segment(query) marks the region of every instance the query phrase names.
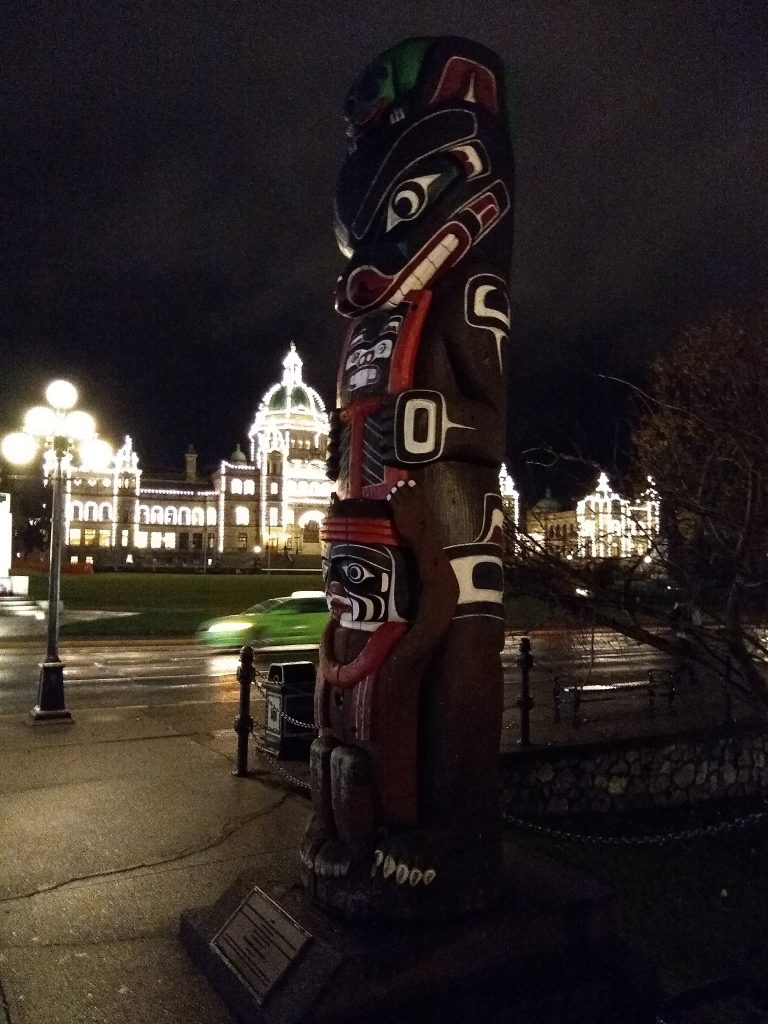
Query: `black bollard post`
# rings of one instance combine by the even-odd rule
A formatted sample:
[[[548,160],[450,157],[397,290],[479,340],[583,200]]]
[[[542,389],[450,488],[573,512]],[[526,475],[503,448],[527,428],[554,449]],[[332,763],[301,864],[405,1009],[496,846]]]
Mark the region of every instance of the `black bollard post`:
[[[530,745],[530,711],[534,704],[533,700],[530,694],[529,676],[530,670],[534,663],[534,659],[531,652],[531,641],[527,636],[520,639],[520,654],[518,661],[521,671],[521,694],[518,704],[520,711],[520,744],[524,746]]]
[[[249,776],[248,767],[248,740],[253,728],[253,720],[250,714],[250,689],[255,679],[254,652],[251,646],[246,645],[241,648],[240,655],[240,662],[237,672],[237,679],[240,685],[239,712],[234,723],[234,730],[238,736],[237,747],[237,760],[232,769],[232,775],[239,777],[245,777]]]

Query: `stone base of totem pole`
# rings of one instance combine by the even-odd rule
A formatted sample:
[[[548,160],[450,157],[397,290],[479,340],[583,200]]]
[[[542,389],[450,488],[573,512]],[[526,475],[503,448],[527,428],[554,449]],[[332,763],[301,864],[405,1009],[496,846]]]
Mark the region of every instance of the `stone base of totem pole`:
[[[503,897],[490,911],[448,922],[423,924],[385,922],[353,924],[332,917],[306,896],[296,874],[277,883],[273,864],[263,874],[272,881],[259,887],[259,877],[242,876],[212,908],[184,912],[179,935],[189,954],[243,1024],[325,1024],[355,1020],[373,1024],[396,1021],[501,1021],[572,1022],[620,1019],[625,1022],[643,1019],[659,995],[653,974],[617,940],[615,900],[611,892],[589,878],[508,846],[505,850]]]

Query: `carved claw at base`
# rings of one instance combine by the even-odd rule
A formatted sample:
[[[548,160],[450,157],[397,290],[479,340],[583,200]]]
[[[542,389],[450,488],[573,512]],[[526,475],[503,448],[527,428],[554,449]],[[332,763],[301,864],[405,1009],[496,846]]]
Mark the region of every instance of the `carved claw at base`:
[[[407,884],[413,888],[422,884],[428,887],[438,875],[435,866],[424,868],[424,860],[431,855],[425,853],[426,842],[421,832],[409,832],[390,835],[381,839],[382,846],[375,848],[373,860],[370,870],[370,878],[375,880],[381,868],[381,877],[400,887]]]

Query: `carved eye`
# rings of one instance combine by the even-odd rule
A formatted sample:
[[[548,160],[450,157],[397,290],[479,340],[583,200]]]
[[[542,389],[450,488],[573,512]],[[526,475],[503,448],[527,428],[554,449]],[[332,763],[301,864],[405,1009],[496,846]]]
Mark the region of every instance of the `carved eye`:
[[[391,196],[387,212],[386,231],[390,230],[400,222],[414,219],[421,213],[428,203],[430,186],[439,178],[440,174],[429,174],[416,177],[401,183],[394,191]]]
[[[371,572],[362,565],[358,563],[353,562],[344,567],[345,573],[352,584],[358,584],[372,577],[373,573]]]

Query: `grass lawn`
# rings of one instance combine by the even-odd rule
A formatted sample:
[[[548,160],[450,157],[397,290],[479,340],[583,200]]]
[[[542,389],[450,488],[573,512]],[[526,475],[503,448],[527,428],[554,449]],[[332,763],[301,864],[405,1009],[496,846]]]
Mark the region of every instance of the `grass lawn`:
[[[238,612],[253,604],[271,597],[286,595],[295,590],[322,590],[320,574],[212,574],[98,573],[86,576],[62,574],[61,595],[65,610],[134,611],[135,615],[90,621],[63,623],[60,634],[65,637],[97,637],[118,636],[133,637],[192,636],[197,625],[205,619]],[[48,576],[43,573],[30,576],[30,597],[47,600]]]
[[[271,597],[285,595],[295,590],[317,590],[323,587],[321,574],[179,574],[127,573],[61,574],[61,595],[65,610],[131,611],[138,614],[110,619],[63,623],[60,634],[65,637],[176,637],[192,636],[196,627],[206,619],[239,612],[251,605]],[[552,623],[552,610],[534,599],[518,598],[504,602],[508,629],[525,630]],[[48,577],[45,572],[30,575],[30,597],[47,600]]]

